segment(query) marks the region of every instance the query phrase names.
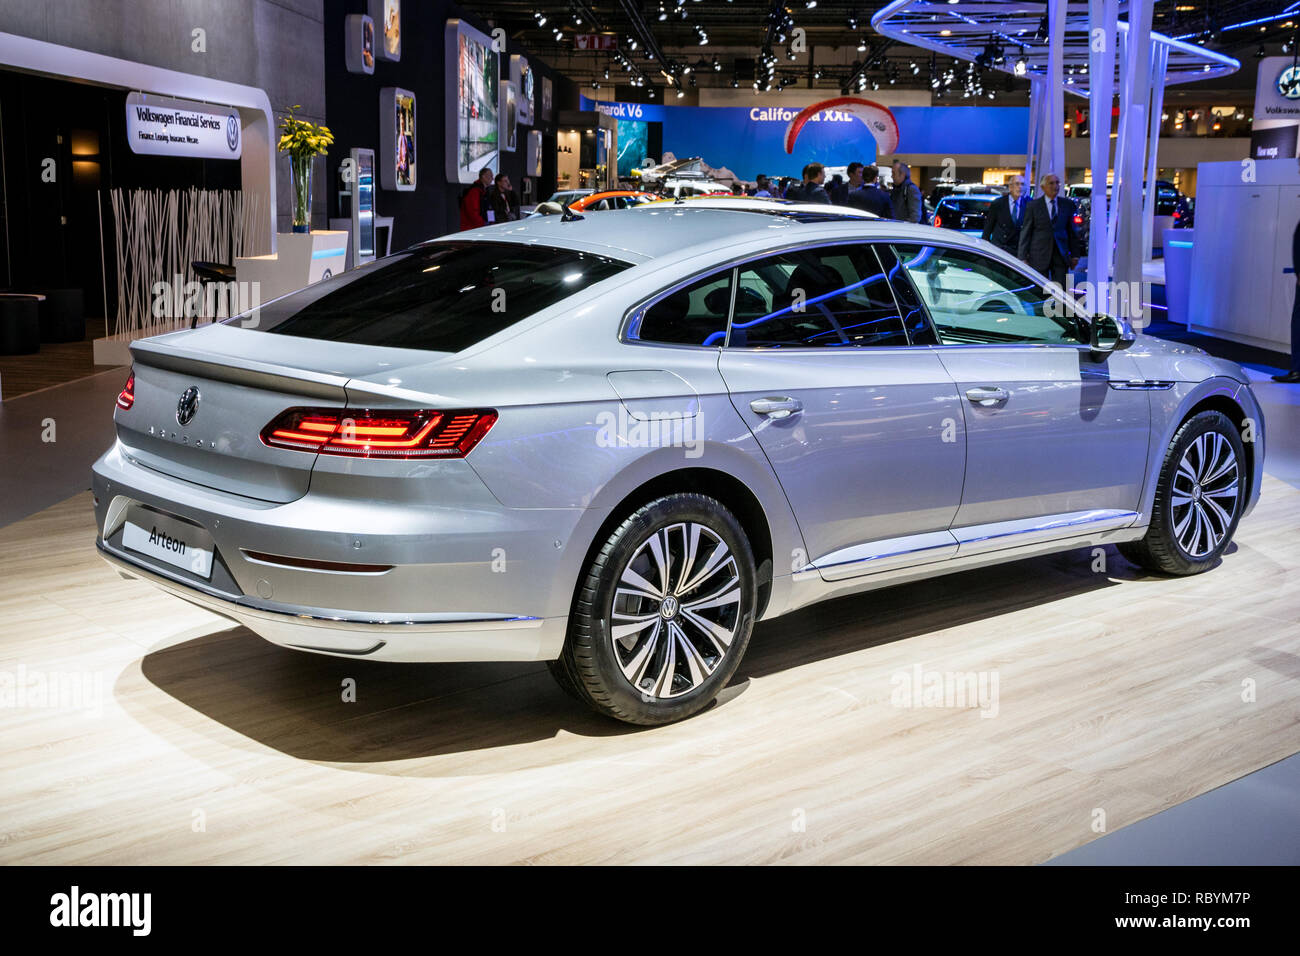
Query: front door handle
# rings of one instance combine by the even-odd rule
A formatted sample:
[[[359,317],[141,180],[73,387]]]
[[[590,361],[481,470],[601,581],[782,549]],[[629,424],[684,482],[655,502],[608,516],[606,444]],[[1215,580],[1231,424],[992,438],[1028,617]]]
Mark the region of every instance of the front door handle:
[[[1008,391],[1002,387],[990,386],[978,386],[968,389],[965,394],[968,400],[975,404],[987,407],[991,407],[1005,402],[1009,397]]]
[[[786,396],[780,397],[768,397],[751,401],[750,406],[755,413],[765,415],[773,419],[783,419],[803,409],[802,402],[798,399]]]

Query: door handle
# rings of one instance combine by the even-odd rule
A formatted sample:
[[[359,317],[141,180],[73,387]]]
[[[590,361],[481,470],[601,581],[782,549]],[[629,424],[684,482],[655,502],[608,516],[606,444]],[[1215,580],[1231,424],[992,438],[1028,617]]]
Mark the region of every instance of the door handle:
[[[986,407],[990,407],[1005,402],[1009,397],[1008,391],[1002,387],[990,386],[978,386],[968,389],[965,394],[968,400],[975,404]]]
[[[782,396],[751,400],[750,407],[755,413],[765,415],[773,419],[783,419],[788,417],[793,413],[801,411],[803,407],[801,401],[795,398]]]

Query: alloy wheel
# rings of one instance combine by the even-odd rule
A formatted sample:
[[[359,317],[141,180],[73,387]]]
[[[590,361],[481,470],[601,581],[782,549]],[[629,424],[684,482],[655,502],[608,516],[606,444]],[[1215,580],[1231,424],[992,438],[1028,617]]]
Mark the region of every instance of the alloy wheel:
[[[1183,453],[1172,481],[1171,503],[1173,532],[1181,548],[1192,558],[1201,558],[1215,550],[1223,542],[1232,524],[1239,501],[1239,465],[1231,443],[1217,431],[1208,431],[1197,437]]]
[[[719,667],[736,637],[741,618],[742,587],[735,557],[719,534],[699,522],[678,522],[652,532],[636,548],[620,574],[613,598],[610,633],[614,653],[625,678],[643,697],[661,699],[682,696],[699,686]]]

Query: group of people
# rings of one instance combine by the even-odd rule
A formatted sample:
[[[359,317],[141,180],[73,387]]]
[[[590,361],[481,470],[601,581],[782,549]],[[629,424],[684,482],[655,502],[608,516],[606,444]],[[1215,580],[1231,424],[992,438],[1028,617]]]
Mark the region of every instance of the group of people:
[[[480,169],[478,178],[463,193],[460,201],[459,216],[461,231],[476,228],[490,224],[518,220],[520,216],[519,199],[513,191],[509,177],[504,173],[494,174],[487,165]]]
[[[1063,287],[1083,252],[1083,243],[1075,223],[1076,203],[1061,194],[1060,177],[1047,173],[1040,182],[1041,194],[1031,201],[1027,195],[1023,176],[1014,176],[1008,184],[1008,194],[994,201],[986,215],[983,238],[1013,254]],[[896,221],[925,223],[924,201],[907,164],[896,160],[892,165],[889,191],[879,185],[879,168],[854,161],[847,168],[847,180],[841,182],[837,175],[828,187],[824,165],[814,162],[804,166],[801,181],[775,182],[760,173],[752,195],[855,207]]]
[[[847,167],[847,179],[842,181],[837,174],[827,186],[825,166],[814,161],[803,167],[801,181],[785,180],[775,182],[762,174],[757,175],[754,196],[849,206],[873,213],[880,217],[919,223],[924,221],[924,206],[919,189],[912,180],[910,169],[906,163],[894,161],[891,171],[891,189],[887,191],[880,184],[880,172],[877,166],[854,162]]]
[[[1047,173],[1040,180],[1040,195],[1031,200],[1025,193],[1024,177],[1016,174],[1008,183],[1008,193],[992,202],[986,214],[982,237],[1020,259],[1062,287],[1066,284],[1067,274],[1075,268],[1083,251],[1083,244],[1075,220],[1077,209],[1073,200],[1060,194],[1061,184],[1058,175]]]

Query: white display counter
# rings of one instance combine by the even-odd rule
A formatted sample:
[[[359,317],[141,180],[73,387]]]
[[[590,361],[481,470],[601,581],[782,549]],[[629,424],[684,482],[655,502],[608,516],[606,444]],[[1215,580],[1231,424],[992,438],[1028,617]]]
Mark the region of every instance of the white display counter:
[[[237,282],[244,283],[258,283],[259,301],[264,303],[327,277],[345,272],[347,258],[348,232],[341,230],[321,230],[308,233],[280,233],[277,238],[277,254],[236,258]]]
[[[1290,316],[1297,285],[1292,268],[1292,237],[1300,215],[1300,168],[1294,159],[1205,163],[1198,166],[1196,215],[1187,311],[1189,330],[1284,353],[1290,352]]]

